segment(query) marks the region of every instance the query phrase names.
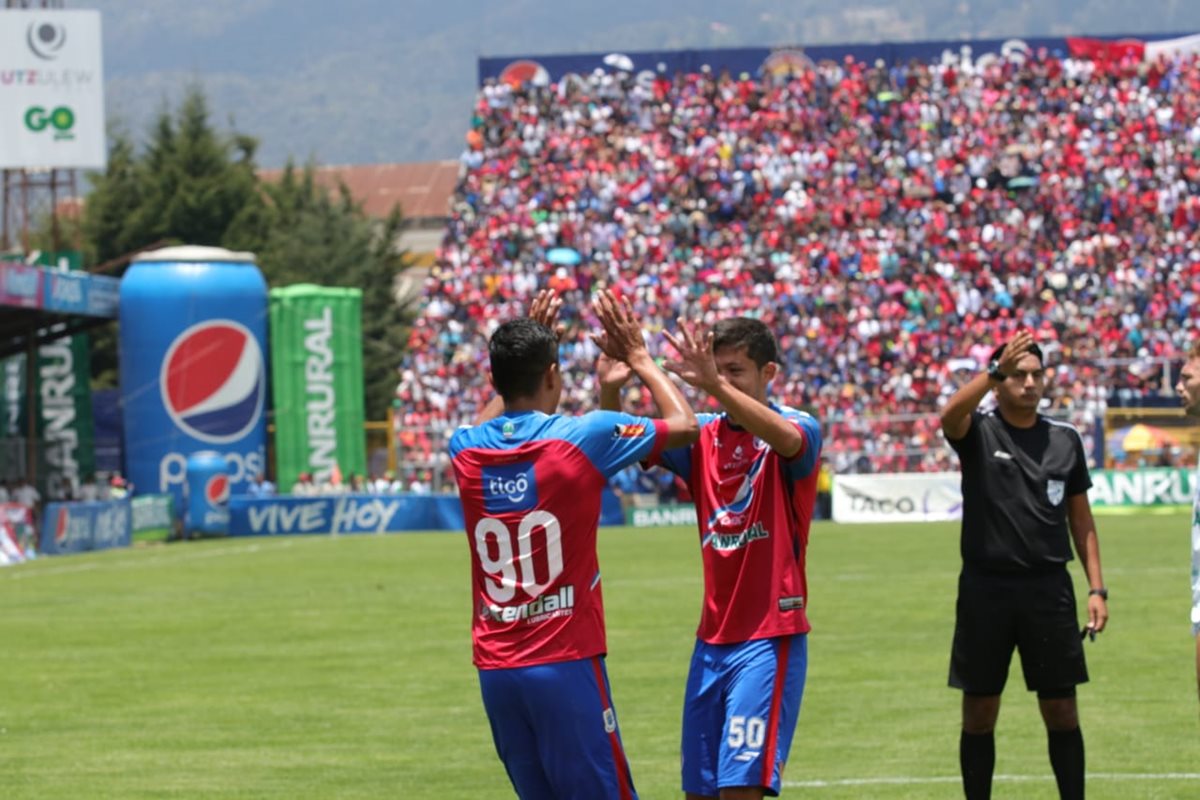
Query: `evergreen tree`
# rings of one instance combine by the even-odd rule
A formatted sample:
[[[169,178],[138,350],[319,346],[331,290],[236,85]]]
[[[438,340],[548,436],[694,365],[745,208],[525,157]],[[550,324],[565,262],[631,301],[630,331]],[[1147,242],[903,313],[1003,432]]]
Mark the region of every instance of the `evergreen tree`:
[[[209,245],[254,252],[270,287],[306,282],[329,286],[356,286],[363,290],[364,361],[367,419],[382,420],[394,396],[397,373],[412,313],[396,305],[394,289],[396,277],[411,261],[394,246],[404,219],[397,207],[382,224],[369,218],[343,185],[333,192],[318,184],[313,164],[300,168],[289,162],[278,181],[261,182],[254,163],[257,142],[249,136],[219,133],[212,127],[204,94],[198,87],[191,87],[176,112],[163,108],[140,154],[129,137],[118,132],[112,136],[107,171],[91,177],[93,189],[86,202],[83,226],[90,263],[104,262],[158,242]],[[116,384],[115,334],[111,326],[98,335],[93,360],[93,383],[100,388]]]
[[[266,214],[268,237],[257,250],[260,264],[271,285],[280,286],[306,281],[322,285],[357,287],[363,290],[363,353],[366,415],[369,420],[383,420],[392,401],[398,379],[397,371],[413,312],[397,305],[394,293],[396,276],[411,264],[408,254],[395,248],[404,217],[397,206],[381,224],[369,219],[343,185],[333,192],[318,185],[312,164],[300,169],[289,163],[278,181],[263,187],[268,198]]]
[[[403,225],[403,214],[397,204],[383,223],[372,243],[372,256],[363,275],[363,351],[366,413],[368,420],[384,420],[395,397],[400,357],[406,349],[415,309],[398,305],[396,297],[396,277],[413,264],[410,255],[396,245]]]

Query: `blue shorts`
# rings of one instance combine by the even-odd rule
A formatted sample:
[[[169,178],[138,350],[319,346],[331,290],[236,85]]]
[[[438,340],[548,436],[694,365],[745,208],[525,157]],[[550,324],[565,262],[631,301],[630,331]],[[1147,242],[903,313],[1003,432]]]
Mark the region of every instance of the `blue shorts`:
[[[715,797],[723,787],[763,787],[768,795],[777,796],[798,718],[805,681],[807,661],[806,633],[729,645],[713,645],[697,640],[690,668],[684,703],[682,747],[682,788],[687,793]]]
[[[636,800],[637,796],[623,749],[603,658],[598,657],[528,667],[479,671],[482,696],[497,751],[520,800],[553,800],[557,798],[575,798],[579,800]]]

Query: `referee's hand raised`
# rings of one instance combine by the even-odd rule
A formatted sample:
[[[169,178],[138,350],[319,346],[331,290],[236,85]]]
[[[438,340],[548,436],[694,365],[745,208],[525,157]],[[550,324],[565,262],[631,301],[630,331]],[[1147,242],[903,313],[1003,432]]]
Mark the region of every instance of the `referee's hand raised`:
[[[1013,375],[1017,370],[1017,366],[1022,356],[1026,354],[1034,343],[1033,334],[1027,330],[1021,330],[1006,344],[999,357],[999,367],[1001,372],[1006,375]]]

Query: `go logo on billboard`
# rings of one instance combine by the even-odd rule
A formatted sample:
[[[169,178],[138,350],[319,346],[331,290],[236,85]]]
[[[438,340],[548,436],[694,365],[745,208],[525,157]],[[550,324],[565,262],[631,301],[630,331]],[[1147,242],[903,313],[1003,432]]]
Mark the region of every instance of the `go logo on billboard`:
[[[34,133],[39,133],[49,128],[54,129],[54,140],[69,140],[74,139],[73,129],[75,122],[75,114],[69,107],[61,106],[48,111],[43,106],[31,106],[24,115],[25,126]]]

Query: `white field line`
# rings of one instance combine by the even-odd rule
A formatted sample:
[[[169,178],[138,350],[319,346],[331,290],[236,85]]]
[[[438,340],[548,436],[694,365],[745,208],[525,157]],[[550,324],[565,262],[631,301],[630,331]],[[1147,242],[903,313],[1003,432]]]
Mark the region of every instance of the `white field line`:
[[[883,785],[917,785],[959,783],[962,779],[958,776],[898,776],[892,777],[832,779],[826,780],[783,781],[785,787],[805,788],[820,788]],[[1200,773],[1100,773],[1092,772],[1087,774],[1087,780],[1094,781],[1200,781]],[[994,776],[994,782],[1012,783],[1053,781],[1053,775],[1049,772],[1044,775],[1013,775],[999,774]]]
[[[284,540],[267,545],[257,544],[233,547],[229,546],[186,552],[156,554],[151,557],[103,561],[93,561],[83,564],[61,564],[38,569],[30,567],[51,557],[45,556],[37,561],[23,565],[16,565],[0,570],[0,580],[16,580],[100,570],[134,569],[138,568],[171,566],[178,563],[208,558],[257,553],[268,549],[273,551],[294,546],[294,541]],[[173,548],[180,547],[181,543],[172,545]]]

